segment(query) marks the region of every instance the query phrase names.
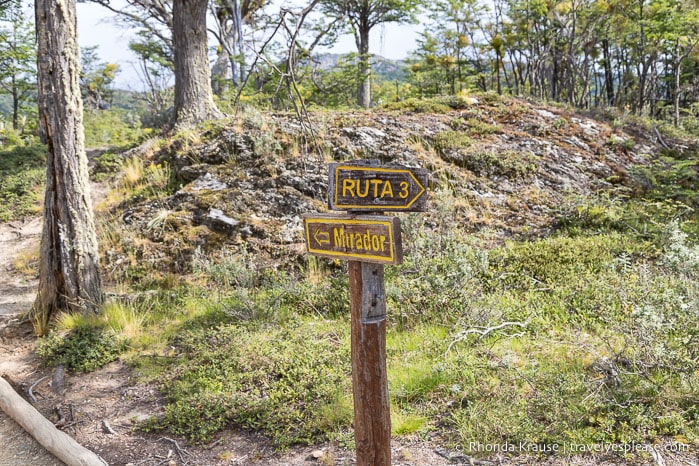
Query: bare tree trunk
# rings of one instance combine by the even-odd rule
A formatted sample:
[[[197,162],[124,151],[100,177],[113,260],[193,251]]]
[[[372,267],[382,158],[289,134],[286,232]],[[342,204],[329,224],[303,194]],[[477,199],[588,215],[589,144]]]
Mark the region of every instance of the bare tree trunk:
[[[369,51],[369,26],[363,27],[362,25],[359,32],[359,39],[357,45],[359,53],[358,75],[357,104],[363,108],[369,108],[371,101],[371,67]]]
[[[175,83],[174,126],[179,127],[192,126],[209,119],[220,118],[221,114],[214,104],[211,86],[211,78],[207,50],[207,35],[206,22],[207,0],[173,0],[173,26]]]
[[[674,77],[673,104],[673,123],[676,128],[679,127],[680,121],[680,107],[681,85],[681,66],[683,57],[681,56],[680,49],[680,40],[677,38],[675,49],[674,64]]]
[[[84,138],[82,118],[82,103],[78,79],[79,75],[78,45],[76,39],[75,0],[35,0],[38,55],[38,91],[39,115],[42,139],[47,145],[47,175],[40,259],[40,280],[38,294],[30,314],[39,333],[43,333],[52,316],[59,310],[80,311],[97,311],[102,302],[98,249],[90,197],[87,160],[84,148]]]
[[[12,119],[13,129],[17,130],[19,126],[19,95],[17,78],[14,72],[11,78],[12,109]]]
[[[612,60],[611,55],[609,48],[609,41],[606,37],[602,42],[603,47],[603,53],[604,71],[605,79],[604,79],[606,94],[606,105],[613,105],[615,101],[614,79],[613,74],[611,60]]]

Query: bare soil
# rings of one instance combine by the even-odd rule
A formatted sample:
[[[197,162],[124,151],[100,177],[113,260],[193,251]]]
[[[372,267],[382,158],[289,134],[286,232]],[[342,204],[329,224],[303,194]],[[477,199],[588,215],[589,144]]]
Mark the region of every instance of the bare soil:
[[[30,306],[33,300],[37,282],[32,278],[15,272],[14,261],[21,254],[28,254],[32,248],[38,247],[42,223],[40,217],[22,221],[0,224],[0,316],[22,312]]]

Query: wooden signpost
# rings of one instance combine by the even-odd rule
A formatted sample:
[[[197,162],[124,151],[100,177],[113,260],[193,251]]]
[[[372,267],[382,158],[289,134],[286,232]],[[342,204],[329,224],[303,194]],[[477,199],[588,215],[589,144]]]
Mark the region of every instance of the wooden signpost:
[[[384,264],[400,264],[402,260],[402,245],[399,218],[376,215],[306,214],[304,218],[304,229],[308,254],[325,257],[348,260],[350,288],[352,374],[354,405],[354,429],[358,466],[391,466],[390,436],[391,430],[386,361],[386,310],[384,276]],[[384,166],[363,162],[347,164],[331,164],[329,171],[329,208],[363,213],[382,211],[425,211],[428,172],[422,169],[394,166]]]

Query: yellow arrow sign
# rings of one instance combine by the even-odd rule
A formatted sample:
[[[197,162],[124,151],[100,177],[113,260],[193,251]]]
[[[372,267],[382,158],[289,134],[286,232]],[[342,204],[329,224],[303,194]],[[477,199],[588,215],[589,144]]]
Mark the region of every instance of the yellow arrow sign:
[[[331,258],[388,264],[398,264],[402,262],[402,249],[400,223],[399,218],[382,216],[359,216],[320,214],[309,214],[303,216],[307,250],[311,254]]]

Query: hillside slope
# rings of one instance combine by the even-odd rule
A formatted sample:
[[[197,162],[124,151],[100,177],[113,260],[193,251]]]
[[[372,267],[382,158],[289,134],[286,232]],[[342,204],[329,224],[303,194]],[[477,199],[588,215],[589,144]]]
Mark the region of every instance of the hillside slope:
[[[555,229],[564,209],[582,197],[605,192],[627,193],[645,189],[644,182],[629,175],[634,166],[648,164],[662,148],[649,137],[635,137],[601,122],[563,110],[518,100],[489,97],[455,102],[459,108],[442,114],[381,111],[312,113],[303,125],[295,115],[283,114],[262,115],[251,111],[230,121],[213,124],[211,129],[148,145],[124,157],[137,156],[172,171],[164,175],[156,173],[150,176],[172,176],[154,199],[143,192],[144,187],[123,186],[120,202],[112,209],[126,229],[150,240],[137,253],[162,259],[171,272],[185,271],[195,248],[246,247],[274,259],[292,259],[302,253],[301,218],[303,213],[326,210],[327,162],[369,158],[392,163],[424,167],[430,171],[430,197],[433,202],[427,216],[439,215],[440,196],[453,198],[458,205],[453,220],[466,233],[487,230],[494,240],[541,236]],[[106,251],[111,265],[118,260],[118,248]],[[167,251],[182,253],[173,257]]]

